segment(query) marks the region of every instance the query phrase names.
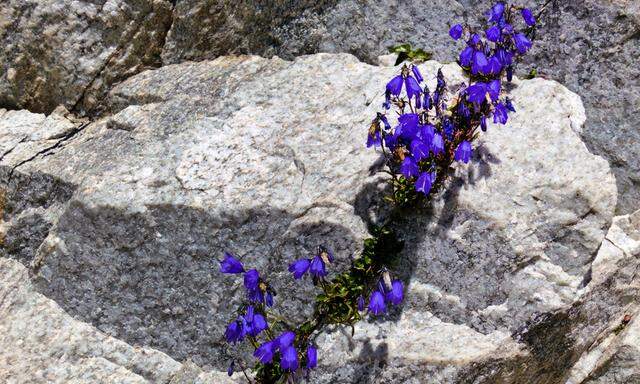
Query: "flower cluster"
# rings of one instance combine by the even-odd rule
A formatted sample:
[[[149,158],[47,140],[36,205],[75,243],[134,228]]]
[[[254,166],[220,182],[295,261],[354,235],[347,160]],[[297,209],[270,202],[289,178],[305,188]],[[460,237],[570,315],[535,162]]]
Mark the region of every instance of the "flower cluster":
[[[398,305],[403,301],[404,297],[403,289],[404,289],[403,283],[399,280],[393,280],[392,282],[388,270],[383,270],[382,277],[371,294],[369,300],[368,308],[371,314],[376,315],[380,315],[386,312],[387,304],[390,303],[394,305]],[[361,295],[358,299],[358,308],[360,311],[364,310],[364,299]]]
[[[487,128],[487,119],[492,117],[493,123],[506,124],[509,112],[516,112],[512,101],[503,95],[502,78],[511,82],[515,60],[531,48],[532,43],[527,34],[532,33],[536,20],[529,9],[520,9],[520,15],[525,24],[526,32],[519,32],[514,25],[518,8],[498,1],[488,14],[488,24],[482,36],[469,27],[458,24],[450,28],[449,35],[456,40],[464,38],[466,46],[459,55],[459,64],[469,78],[469,82],[455,86],[456,93],[452,94],[447,86],[442,70],[438,70],[436,86],[432,93],[416,65],[403,65],[399,74],[386,83],[384,113],[377,113],[370,126],[367,139],[367,147],[381,147],[393,176],[394,189],[409,185],[417,192],[425,195],[442,186],[452,163],[456,161],[468,163],[472,156],[472,142],[476,137],[478,128],[485,132]],[[392,128],[387,111],[393,106],[397,113],[397,124]]]

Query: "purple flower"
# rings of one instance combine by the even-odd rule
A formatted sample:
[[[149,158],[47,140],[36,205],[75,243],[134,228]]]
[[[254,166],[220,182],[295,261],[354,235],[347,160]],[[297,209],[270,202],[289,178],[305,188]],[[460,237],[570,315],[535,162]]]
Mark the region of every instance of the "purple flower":
[[[294,346],[289,346],[281,351],[281,359],[280,363],[283,370],[293,372],[298,369],[298,357],[297,352]]]
[[[508,110],[512,112],[516,112],[516,111],[513,105],[511,100],[508,98],[506,98],[505,105]]]
[[[414,158],[418,162],[429,157],[429,147],[419,139],[416,139],[411,142],[411,153]]]
[[[431,109],[432,104],[429,90],[427,86],[425,86],[423,94],[424,95],[423,102],[423,108],[427,110]]]
[[[375,315],[380,315],[386,311],[386,307],[383,294],[377,290],[372,292],[369,301],[369,305],[368,307],[371,313]]]
[[[423,78],[417,66],[413,65],[412,68],[412,72],[416,79],[418,83],[421,83],[423,80]]]
[[[493,113],[493,122],[496,123],[503,124],[503,125],[507,123],[508,117],[508,113],[507,109],[502,103],[498,103],[497,105],[496,103]]]
[[[400,130],[395,131],[399,134],[399,136],[408,141],[411,141],[416,135],[418,130],[419,116],[416,114],[411,113],[399,116],[398,120],[400,124]]]
[[[390,94],[395,96],[399,96],[401,92],[402,89],[403,79],[401,75],[398,75],[388,82],[386,86],[386,91]]]
[[[457,161],[461,161],[465,163],[468,163],[471,157],[472,150],[471,145],[471,143],[465,140],[466,141],[464,141],[460,143],[455,151],[454,158]]]
[[[503,13],[505,9],[505,4],[502,2],[497,2],[492,8],[489,12],[488,15],[489,19],[487,20],[490,22],[499,22],[502,17]]]
[[[467,100],[473,103],[482,104],[486,99],[486,94],[487,92],[486,87],[486,83],[479,82],[472,85],[467,88]]]
[[[482,115],[480,123],[481,129],[483,132],[486,132],[487,129],[486,116]]]
[[[415,185],[415,189],[417,192],[421,192],[426,195],[428,195],[431,189],[432,185],[432,176],[431,174],[426,172],[422,172],[416,181]]]
[[[512,81],[513,73],[513,68],[512,66],[508,66],[506,72],[507,81],[510,82]]]
[[[311,263],[309,259],[300,259],[289,265],[288,271],[293,273],[294,277],[295,280],[302,278],[304,274],[309,270],[310,264]]]
[[[492,56],[489,60],[487,65],[483,70],[484,74],[489,75],[496,75],[500,73],[502,69],[502,65],[500,61],[496,56]]]
[[[465,102],[461,101],[460,101],[458,105],[458,114],[462,117],[467,120],[470,118],[471,114],[471,113]]]
[[[366,142],[367,148],[373,146],[377,147],[381,146],[382,139],[381,138],[381,134],[379,130],[377,130],[372,134],[374,135],[368,134],[367,139],[367,144]]]
[[[462,25],[458,24],[456,24],[450,28],[449,34],[454,40],[458,40],[462,36],[463,30],[463,29]]]
[[[258,290],[259,286],[260,279],[258,271],[255,269],[251,269],[244,274],[244,286],[245,286],[247,290],[251,291]]]
[[[263,315],[258,313],[254,313],[254,309],[252,305],[247,308],[247,313],[245,314],[244,319],[246,323],[246,333],[254,337],[264,330],[268,328],[268,325]]]
[[[407,156],[403,161],[400,167],[400,170],[403,176],[408,179],[414,177],[418,175],[419,170],[418,166],[415,161],[412,157]]]
[[[444,151],[444,143],[443,138],[440,134],[436,133],[434,136],[431,147],[431,151],[432,151],[434,155],[438,155]]]
[[[502,39],[501,38],[501,31],[499,27],[494,25],[488,29],[487,29],[485,33],[488,40],[493,42],[497,42]]]
[[[476,74],[480,72],[488,65],[488,61],[485,54],[481,51],[475,51],[471,65],[472,74]]]
[[[411,76],[407,76],[405,80],[405,85],[408,98],[411,99],[414,97],[419,98],[422,90],[421,89],[416,79]]]
[[[323,277],[327,275],[327,273],[325,267],[325,263],[319,255],[314,257],[311,261],[309,270],[311,275],[315,276],[316,277]]]
[[[418,134],[418,138],[423,142],[429,147],[430,147],[433,140],[433,137],[435,133],[435,128],[433,125],[427,124],[428,125],[421,126],[420,130]]]
[[[307,359],[306,368],[308,369],[312,369],[316,367],[317,365],[317,350],[314,346],[310,345],[309,345],[307,349]]]
[[[514,35],[514,42],[519,53],[523,54],[527,52],[532,46],[532,44],[530,40],[522,33],[519,33]]]
[[[271,307],[273,306],[273,297],[271,292],[269,291],[268,290],[265,296],[265,302],[266,306]]]
[[[363,311],[365,306],[364,299],[362,295],[360,295],[357,300],[357,305],[358,311]]]
[[[247,289],[247,297],[249,301],[257,303],[261,303],[265,301],[264,295],[262,291],[259,289]]]
[[[391,127],[386,116],[382,114],[378,113],[379,120],[383,122],[385,129],[385,130],[389,131],[391,128]]]
[[[400,304],[403,300],[404,296],[403,295],[403,284],[402,282],[398,280],[394,280],[392,283],[392,288],[386,295],[386,300],[389,301],[395,305],[396,305]]]
[[[530,9],[524,8],[521,12],[523,18],[525,22],[528,26],[533,26],[536,24],[536,20],[531,11]]]
[[[241,262],[235,258],[231,253],[225,252],[224,255],[224,260],[220,261],[220,269],[222,273],[235,274],[244,272],[244,268]]]
[[[492,101],[496,101],[499,97],[501,89],[501,84],[500,80],[497,79],[490,82],[486,85],[486,92],[488,92]]]
[[[234,363],[233,359],[229,366],[227,372],[228,376],[231,377],[233,375],[234,371],[235,361]]]
[[[481,39],[479,35],[475,33],[473,34],[472,34],[470,38],[467,42],[468,45],[472,47],[476,47],[481,41]]]
[[[291,331],[286,331],[281,334],[281,335],[277,337],[274,341],[276,344],[276,346],[281,352],[293,343],[295,339],[295,333]]]
[[[494,57],[497,57],[501,64],[505,66],[508,66],[512,64],[512,62],[513,54],[510,52],[502,48],[498,48],[495,53]]]
[[[225,333],[225,337],[228,343],[235,343],[241,341],[244,337],[246,333],[242,324],[241,318],[232,322],[227,326]]]
[[[275,353],[275,341],[267,341],[261,345],[257,348],[253,355],[260,360],[261,363],[266,364],[271,362]]]
[[[474,50],[472,47],[468,46],[460,53],[459,57],[460,65],[464,67],[469,67],[471,63],[472,57],[473,59]]]

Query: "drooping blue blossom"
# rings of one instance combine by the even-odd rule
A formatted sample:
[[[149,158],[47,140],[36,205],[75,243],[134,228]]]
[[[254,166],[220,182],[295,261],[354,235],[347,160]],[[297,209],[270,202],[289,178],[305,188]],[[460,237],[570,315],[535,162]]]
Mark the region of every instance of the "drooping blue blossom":
[[[294,346],[289,346],[282,350],[281,351],[281,356],[280,365],[283,370],[291,372],[295,372],[298,368],[299,363],[298,362],[298,355],[296,350]]]
[[[398,120],[400,124],[399,130],[397,129],[398,134],[405,140],[410,141],[415,137],[418,131],[419,116],[414,113],[410,113],[399,116]]]
[[[513,105],[511,100],[508,98],[506,98],[505,105],[508,110],[512,112],[516,112],[516,111]]]
[[[431,150],[435,156],[436,155],[437,155],[443,152],[444,152],[444,143],[443,138],[440,134],[436,133],[432,142]]]
[[[453,134],[455,127],[451,120],[449,118],[445,118],[442,124],[444,133],[449,140],[453,137]]]
[[[437,77],[436,75],[437,81],[437,90],[442,91],[444,90],[446,86],[446,82],[442,71],[442,68],[439,68],[437,72]]]
[[[429,110],[430,110],[432,105],[430,91],[429,93],[429,88],[426,86],[425,86],[423,94],[423,101],[422,105],[424,109]]]
[[[508,66],[506,72],[507,81],[510,82],[512,81],[513,75],[513,68],[512,66]]]
[[[399,305],[403,300],[404,296],[403,289],[403,283],[399,280],[394,280],[392,283],[392,289],[386,293],[386,300],[390,302],[395,305]]]
[[[274,340],[276,343],[276,347],[281,351],[288,347],[289,346],[294,342],[296,336],[294,332],[290,331],[286,331],[281,334]]]
[[[472,150],[471,145],[471,143],[465,140],[465,141],[461,142],[456,149],[454,155],[454,159],[457,161],[461,161],[465,163],[468,163],[471,157]]]
[[[472,47],[476,47],[481,41],[481,36],[475,33],[471,35],[469,40],[467,42],[468,45]]]
[[[364,297],[361,295],[360,295],[357,300],[357,305],[358,311],[363,311],[365,306]]]
[[[259,290],[259,284],[260,280],[259,273],[256,269],[251,269],[244,274],[244,285],[247,290],[251,291],[255,290]]]
[[[244,272],[244,268],[241,262],[235,258],[231,253],[225,252],[223,260],[219,262],[220,264],[220,269],[222,273],[231,274],[236,274]]]
[[[488,63],[484,70],[483,69],[484,74],[489,75],[496,75],[500,73],[502,69],[502,65],[500,61],[496,56],[492,56],[492,57],[488,59]]]
[[[310,274],[316,277],[323,277],[327,275],[327,274],[324,261],[319,257],[321,256],[315,256],[311,261],[309,270]]]
[[[426,124],[426,125],[421,126],[418,134],[418,138],[428,147],[430,147],[433,140],[433,137],[435,133],[435,128],[434,126],[430,124]]]
[[[261,363],[266,364],[271,363],[275,354],[276,350],[274,341],[267,341],[259,346],[254,353],[254,357],[258,358]]]
[[[462,25],[458,24],[457,24],[453,26],[452,26],[449,31],[449,35],[455,40],[457,40],[461,38],[463,32],[463,28]]]
[[[501,38],[501,28],[496,25],[493,26],[486,30],[486,36],[488,40],[493,42],[497,42],[502,39]]]
[[[290,264],[288,270],[293,273],[294,277],[295,280],[302,278],[304,275],[309,269],[311,262],[309,259],[300,259]]]
[[[501,83],[499,79],[495,79],[497,80],[493,80],[486,85],[486,91],[489,95],[492,101],[496,101],[499,97],[501,89]]]
[[[234,373],[235,361],[232,360],[227,370],[227,373],[230,378],[233,374]]]
[[[420,96],[422,90],[421,89],[418,83],[415,78],[411,76],[407,76],[405,80],[405,84],[407,95],[410,100],[414,98],[414,96],[417,100]]]
[[[399,75],[390,80],[386,87],[387,92],[392,95],[397,96],[399,96],[401,92],[403,83],[403,79],[402,75]]]
[[[259,313],[255,313],[253,306],[249,306],[247,309],[247,312],[244,317],[244,321],[246,333],[254,337],[261,333],[261,332],[269,327],[263,315]]]
[[[307,357],[306,368],[308,369],[312,369],[316,367],[317,365],[317,350],[314,346],[310,345],[309,345],[307,349],[307,354],[306,352]]]
[[[412,157],[408,156],[406,156],[401,165],[401,169],[400,169],[403,176],[408,179],[414,177],[418,175],[419,170],[418,166],[416,162]]]
[[[471,67],[472,74],[477,74],[481,72],[488,65],[488,61],[485,54],[481,51],[475,51],[474,55],[472,60]]]
[[[521,12],[523,18],[525,22],[528,26],[533,26],[536,24],[536,20],[532,13],[530,9],[527,8],[523,8]]]
[[[424,80],[417,66],[413,65],[412,68],[412,72],[416,79],[418,83],[420,83]]]
[[[228,343],[235,343],[240,341],[244,339],[245,334],[245,330],[242,324],[243,319],[239,318],[238,320],[235,320],[228,325],[225,332],[225,337]]]
[[[532,42],[522,33],[518,33],[514,35],[514,43],[519,53],[522,54],[526,53],[532,46]]]
[[[494,57],[497,57],[500,62],[503,66],[508,66],[512,64],[513,54],[510,52],[502,48],[497,48]]]
[[[498,22],[502,18],[505,8],[505,4],[502,2],[497,2],[491,9],[488,13],[488,17],[489,17],[488,21],[491,22]]]
[[[431,189],[433,180],[432,178],[432,174],[431,174],[427,172],[422,172],[416,181],[415,186],[416,191],[428,195]]]
[[[386,116],[383,114],[378,113],[378,116],[380,120],[384,124],[385,130],[389,131],[390,129],[391,131],[391,127]]]
[[[496,123],[502,124],[506,124],[506,123],[508,119],[508,112],[506,106],[501,103],[497,103],[495,106],[493,113],[493,122]]]
[[[467,100],[472,103],[482,104],[486,99],[486,95],[487,91],[486,88],[486,83],[479,82],[472,85],[467,88]]]
[[[459,57],[460,65],[464,67],[468,67],[471,65],[471,61],[473,57],[475,51],[472,47],[468,46],[460,53]]]
[[[266,306],[271,307],[273,306],[273,297],[272,293],[268,290],[265,296],[265,300],[264,301]]]
[[[380,147],[382,142],[381,134],[379,130],[377,130],[372,134],[374,135],[369,134],[367,137],[367,142],[366,144],[368,148],[373,146],[378,147]]]
[[[383,294],[379,290],[374,290],[371,295],[369,301],[369,305],[368,307],[370,312],[375,315],[380,315],[386,311],[386,307]]]
[[[461,101],[458,105],[458,114],[463,118],[466,120],[467,120],[470,118],[471,114],[471,112],[467,106],[466,103]]]
[[[411,142],[411,153],[415,160],[418,162],[429,157],[429,153],[430,149],[425,143],[418,139],[416,139]]]
[[[484,132],[486,132],[487,129],[486,116],[483,115],[481,118],[480,123],[481,130]]]

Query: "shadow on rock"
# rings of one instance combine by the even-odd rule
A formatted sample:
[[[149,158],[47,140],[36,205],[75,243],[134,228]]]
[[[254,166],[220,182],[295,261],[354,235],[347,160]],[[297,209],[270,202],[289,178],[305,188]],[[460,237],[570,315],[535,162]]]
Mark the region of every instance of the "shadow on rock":
[[[309,255],[320,242],[333,249],[338,260],[332,268],[341,271],[348,268],[350,254],[360,246],[350,229],[337,224],[322,222],[305,223],[286,211],[268,208],[212,213],[186,206],[166,205],[147,206],[145,211],[132,213],[111,207],[89,207],[73,200],[53,231],[63,245],[46,255],[34,279],[39,290],[57,302],[70,314],[94,325],[101,330],[134,345],[149,346],[160,350],[181,361],[190,359],[204,368],[226,369],[224,330],[241,304],[245,295],[241,276],[220,274],[217,261],[226,250],[241,258],[247,268],[257,268],[277,292],[275,308],[296,322],[312,313],[312,302],[316,292],[309,282],[294,281],[286,267],[293,259]]]

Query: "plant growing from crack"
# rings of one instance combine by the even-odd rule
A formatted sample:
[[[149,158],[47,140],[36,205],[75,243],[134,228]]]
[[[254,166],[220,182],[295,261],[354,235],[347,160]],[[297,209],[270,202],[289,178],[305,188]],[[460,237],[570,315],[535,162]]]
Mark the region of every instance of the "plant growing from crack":
[[[220,264],[221,273],[242,275],[247,299],[225,330],[226,341],[231,344],[247,341],[254,351],[253,380],[247,372],[247,366],[241,360],[233,360],[229,366],[228,375],[240,370],[249,382],[268,383],[291,383],[308,376],[318,363],[318,350],[314,343],[315,337],[332,324],[352,327],[367,315],[382,316],[389,306],[399,306],[404,298],[404,282],[392,279],[390,269],[404,245],[389,228],[391,221],[401,213],[400,209],[427,202],[430,197],[444,189],[456,162],[469,163],[473,152],[473,143],[482,131],[486,131],[489,119],[498,124],[506,124],[510,112],[516,112],[513,103],[503,92],[503,80],[511,82],[516,61],[531,48],[537,21],[548,4],[549,0],[535,17],[530,10],[501,2],[496,3],[487,14],[488,22],[482,36],[467,25],[458,24],[451,27],[449,34],[455,40],[463,39],[467,44],[459,55],[458,62],[468,79],[468,83],[458,84],[453,91],[448,85],[442,71],[438,70],[435,89],[431,93],[417,65],[404,64],[397,75],[387,82],[382,112],[377,113],[368,130],[366,146],[381,149],[393,193],[388,198],[395,208],[385,224],[371,229],[372,236],[364,241],[362,254],[353,260],[349,269],[329,279],[327,268],[335,260],[332,251],[320,245],[313,256],[292,262],[288,269],[297,281],[306,275],[321,292],[316,295],[313,316],[295,327],[273,310],[274,294],[268,282],[254,269],[247,270],[240,260],[227,252]],[[429,57],[424,51],[411,49],[407,44],[395,49],[408,58],[419,59]],[[520,32],[515,28],[517,22],[525,26]]]

